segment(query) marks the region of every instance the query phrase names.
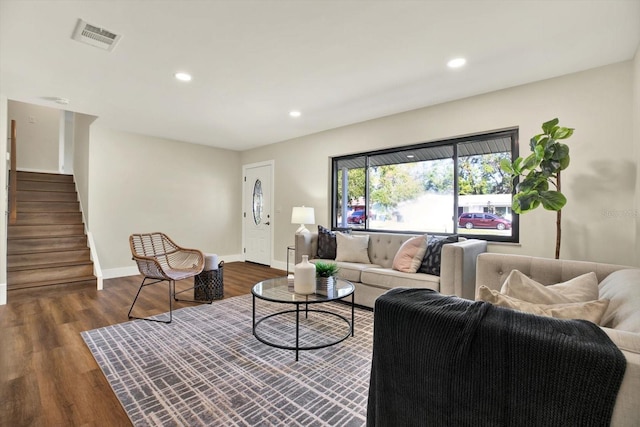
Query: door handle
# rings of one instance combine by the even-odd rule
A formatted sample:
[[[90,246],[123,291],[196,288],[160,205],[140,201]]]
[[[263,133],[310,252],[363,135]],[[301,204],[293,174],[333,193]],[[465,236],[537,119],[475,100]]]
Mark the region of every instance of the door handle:
[[[267,225],[270,225],[270,222],[268,221],[263,224]]]

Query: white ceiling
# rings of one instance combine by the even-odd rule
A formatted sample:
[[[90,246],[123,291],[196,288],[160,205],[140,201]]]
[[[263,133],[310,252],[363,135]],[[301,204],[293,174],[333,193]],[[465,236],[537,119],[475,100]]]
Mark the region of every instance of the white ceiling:
[[[0,93],[11,99],[98,116],[101,124],[121,130],[236,150],[243,150],[388,115],[630,59],[640,44],[640,0],[579,0],[501,1],[287,0],[236,1],[160,0],[61,1],[0,0]],[[70,39],[78,18],[123,36],[112,53]],[[462,55],[469,61],[464,68],[453,71],[446,67],[447,60]],[[172,77],[179,70],[193,74],[191,83],[179,82]],[[69,98],[70,104],[64,108],[50,100],[54,97]],[[301,118],[289,118],[289,110],[302,110]]]

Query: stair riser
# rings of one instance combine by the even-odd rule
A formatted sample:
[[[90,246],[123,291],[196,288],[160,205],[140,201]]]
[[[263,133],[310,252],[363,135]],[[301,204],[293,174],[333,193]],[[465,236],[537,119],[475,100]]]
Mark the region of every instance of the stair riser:
[[[55,202],[47,201],[43,202],[37,201],[30,201],[26,202],[18,202],[17,206],[18,212],[79,212],[79,202]]]
[[[70,262],[85,262],[90,261],[90,252],[89,248],[76,250],[41,253],[17,254],[7,256],[7,268],[27,266],[33,266],[43,264],[48,264]]]
[[[86,286],[95,287],[97,284],[97,279],[94,277],[89,279],[82,277],[80,278],[67,279],[65,280],[51,283],[51,282],[42,283],[40,282],[34,282],[16,285],[8,284],[7,288],[9,291],[13,290],[31,288],[49,286],[58,286],[68,288],[71,286]]]
[[[74,183],[73,175],[52,174],[33,172],[17,171],[18,181],[28,180],[35,181],[60,182],[69,183]]]
[[[87,241],[86,236],[74,236],[72,237],[37,238],[31,239],[24,239],[12,240],[7,252],[10,254],[14,254],[33,251],[53,251],[87,248]]]
[[[77,197],[76,193],[66,192],[38,191],[17,191],[17,199],[18,203],[28,201],[49,201],[72,202],[77,202]]]
[[[19,191],[46,191],[69,192],[75,192],[75,185],[67,183],[48,182],[40,181],[20,181],[19,179],[17,189]]]
[[[74,213],[51,213],[29,212],[18,212],[17,219],[17,225],[30,225],[61,224],[82,224],[82,215],[80,212]]]
[[[11,239],[30,237],[53,237],[77,235],[84,235],[84,227],[82,224],[74,225],[37,225],[15,226],[8,226],[8,238]]]
[[[7,272],[8,285],[20,285],[37,282],[58,280],[62,282],[66,280],[81,276],[89,276],[93,274],[93,266],[89,263],[88,265],[70,266],[55,268],[43,268],[31,270],[24,270],[13,272]]]

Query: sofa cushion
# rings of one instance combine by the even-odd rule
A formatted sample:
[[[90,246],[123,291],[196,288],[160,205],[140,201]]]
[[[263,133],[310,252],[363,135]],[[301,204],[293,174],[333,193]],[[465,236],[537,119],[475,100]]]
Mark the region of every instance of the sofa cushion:
[[[427,246],[427,235],[422,236],[417,236],[409,239],[401,245],[394,258],[392,268],[399,271],[409,273],[416,273],[424,256]]]
[[[518,270],[513,270],[506,279],[502,287],[500,292],[505,295],[534,304],[553,304],[592,301],[598,299],[598,284],[596,275],[592,272],[576,277],[568,281],[562,283],[546,286],[530,278]]]
[[[415,288],[427,288],[439,291],[440,287],[440,277],[421,273],[408,273],[386,268],[367,268],[361,272],[361,282],[364,284],[384,289],[389,289],[398,287]]]
[[[604,279],[602,281],[599,286],[600,298],[607,299],[610,301],[609,306],[603,318],[603,325],[618,330],[640,333],[640,269],[624,269],[612,273]]]
[[[371,264],[344,262],[335,262],[340,268],[337,274],[337,277],[352,282],[362,282],[361,274],[365,269],[374,268],[379,266],[375,264]]]
[[[420,266],[418,272],[440,276],[441,256],[442,249],[445,244],[458,242],[460,238],[456,235],[446,236],[437,236],[429,235],[428,238],[426,251]]]
[[[492,290],[485,286],[480,286],[478,293],[478,299],[495,305],[509,308],[533,314],[563,319],[578,319],[587,320],[599,325],[610,301],[604,299],[589,301],[564,303],[538,304],[525,301],[503,294],[495,290]]]
[[[359,263],[370,264],[368,253],[369,235],[350,235],[340,232],[336,232],[336,241],[337,245],[336,250],[336,256],[335,260],[339,261]]]

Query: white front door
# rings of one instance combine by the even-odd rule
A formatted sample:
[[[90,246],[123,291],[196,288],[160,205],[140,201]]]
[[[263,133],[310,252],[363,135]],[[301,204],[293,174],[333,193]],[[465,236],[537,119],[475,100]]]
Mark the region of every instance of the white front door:
[[[244,179],[243,224],[245,240],[244,244],[245,260],[270,266],[271,262],[272,230],[273,223],[272,206],[272,178],[273,168],[272,163],[266,164],[244,166]]]

